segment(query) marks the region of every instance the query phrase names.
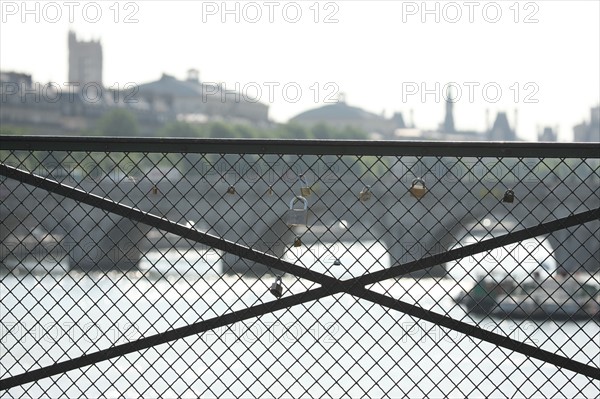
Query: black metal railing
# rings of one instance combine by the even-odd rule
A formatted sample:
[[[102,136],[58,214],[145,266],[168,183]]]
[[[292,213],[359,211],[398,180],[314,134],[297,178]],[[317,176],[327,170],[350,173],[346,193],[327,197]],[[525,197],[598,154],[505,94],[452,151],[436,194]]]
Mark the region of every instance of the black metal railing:
[[[215,140],[0,136],[1,323],[0,396],[240,397],[353,397],[600,396],[600,144]]]

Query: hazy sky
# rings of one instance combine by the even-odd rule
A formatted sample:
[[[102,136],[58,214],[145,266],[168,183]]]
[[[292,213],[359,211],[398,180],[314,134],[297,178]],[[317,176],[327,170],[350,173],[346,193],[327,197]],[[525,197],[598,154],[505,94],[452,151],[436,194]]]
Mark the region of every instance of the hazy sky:
[[[51,81],[61,84],[67,80],[67,32],[71,26],[82,39],[99,38],[104,46],[104,85],[133,83],[140,84],[160,78],[163,72],[184,79],[188,68],[198,68],[203,82],[223,82],[228,89],[244,88],[249,95],[260,95],[260,100],[269,104],[271,119],[284,121],[300,112],[323,104],[327,96],[343,91],[349,104],[388,116],[400,110],[407,121],[412,108],[417,127],[434,128],[444,119],[443,86],[451,82],[457,83],[462,95],[455,105],[455,122],[458,129],[483,129],[486,124],[486,112],[508,111],[510,123],[514,122],[514,110],[518,109],[517,135],[527,139],[535,139],[538,125],[559,126],[559,139],[571,140],[573,125],[589,118],[589,109],[600,102],[600,1],[498,1],[448,2],[356,1],[238,2],[154,1],[26,2],[31,14],[25,14],[20,1],[1,1],[0,69],[32,73],[34,81],[44,83]],[[422,89],[431,91],[422,99]],[[232,12],[224,15],[225,7]]]

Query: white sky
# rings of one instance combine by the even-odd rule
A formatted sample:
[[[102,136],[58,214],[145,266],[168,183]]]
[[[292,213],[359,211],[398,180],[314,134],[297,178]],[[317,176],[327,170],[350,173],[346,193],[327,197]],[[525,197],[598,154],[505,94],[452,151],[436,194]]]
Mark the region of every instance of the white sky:
[[[177,1],[119,1],[96,1],[103,15],[93,24],[94,5],[89,5],[85,16],[83,10],[86,1],[74,2],[73,23],[69,22],[69,5],[62,1],[55,1],[56,8],[44,7],[48,2],[27,1],[27,6],[34,11],[37,3],[39,22],[35,21],[36,13],[23,15],[22,1],[2,1],[0,33],[0,70],[31,73],[35,82],[65,82],[67,78],[67,35],[70,25],[82,39],[101,38],[104,54],[104,84],[145,83],[159,78],[163,72],[185,79],[187,68],[198,68],[203,82],[225,82],[227,89],[255,84],[263,87],[261,101],[269,103],[271,119],[283,122],[300,112],[323,104],[324,96],[335,91],[334,83],[346,96],[348,104],[388,116],[402,110],[406,121],[412,108],[416,127],[435,128],[444,119],[443,97],[438,104],[433,94],[428,94],[423,102],[420,93],[410,95],[404,91],[408,86],[434,89],[436,82],[442,87],[449,82],[458,82],[464,94],[455,106],[455,124],[458,129],[484,129],[486,122],[485,110],[508,112],[510,123],[514,121],[514,110],[518,109],[517,134],[526,139],[535,139],[538,126],[558,126],[560,140],[571,140],[573,125],[589,118],[589,108],[600,103],[600,1],[521,1],[473,2],[473,23],[469,22],[470,6],[463,2],[427,1],[427,7],[432,10],[438,3],[440,21],[436,23],[434,14],[426,15],[425,24],[421,20],[422,2],[380,1],[299,1],[254,2],[263,14],[258,23],[251,23],[244,18],[244,1],[238,2],[240,22],[231,13],[222,24],[223,2]],[[282,88],[286,83],[296,84],[303,90],[298,102],[286,101]],[[485,99],[482,87],[486,84],[501,87],[502,93],[497,103]],[[471,104],[465,82],[477,84]],[[296,4],[303,14],[297,23],[291,23]],[[449,23],[444,17],[455,18],[457,7],[463,14],[457,23]],[[275,82],[273,103],[269,101],[268,82]],[[133,11],[138,23],[124,23],[125,17]],[[497,8],[503,13],[497,23],[490,22]],[[245,7],[246,17],[254,18],[256,8]],[[47,20],[55,18],[57,8],[63,14],[56,24]],[[525,103],[524,98],[528,93],[538,103]],[[323,23],[329,13],[339,22]],[[520,100],[515,104],[514,94],[519,86]],[[227,7],[234,9],[236,1],[227,1]],[[314,95],[318,86],[320,97],[315,104]],[[527,15],[538,23],[524,23]],[[273,22],[268,21],[270,8],[273,12]],[[320,10],[315,24],[315,8]],[[493,86],[487,94],[494,98]],[[518,22],[513,21],[519,8]]]

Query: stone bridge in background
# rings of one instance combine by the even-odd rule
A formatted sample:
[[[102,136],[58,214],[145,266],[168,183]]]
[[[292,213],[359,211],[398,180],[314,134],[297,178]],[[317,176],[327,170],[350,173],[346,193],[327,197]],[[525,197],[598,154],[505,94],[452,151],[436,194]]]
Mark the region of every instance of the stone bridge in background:
[[[349,176],[313,185],[315,193],[309,197],[308,229],[289,228],[283,220],[291,198],[299,192],[298,185],[280,181],[274,184],[272,196],[267,194],[268,185],[263,182],[236,184],[234,194],[226,194],[229,184],[216,176],[203,177],[196,175],[178,179],[164,179],[157,183],[147,177],[131,179],[72,182],[69,178],[64,183],[182,224],[188,223],[201,231],[278,256],[283,256],[292,245],[295,236],[300,236],[304,245],[319,241],[325,243],[375,240],[385,245],[394,264],[445,251],[467,234],[469,228],[485,219],[500,221],[507,229],[529,227],[575,213],[599,207],[598,183],[581,180],[520,182],[510,187],[498,182],[475,181],[431,182],[428,193],[419,201],[409,194],[410,179],[381,179],[371,189],[373,196],[369,202],[360,202],[357,195],[365,183]],[[155,248],[194,244],[164,239],[164,235],[151,234],[150,227],[18,182],[5,177],[0,186],[3,257],[20,253],[17,247],[22,246],[24,253],[29,253],[24,238],[31,236],[36,228],[69,253],[70,266],[86,270],[97,268],[104,270],[127,269],[137,264],[143,253]],[[557,263],[571,272],[582,267],[590,271],[598,270],[600,262],[599,220],[584,225],[555,232],[547,236]],[[234,254],[224,254],[224,271],[244,272],[251,266],[256,273],[266,272],[266,268],[239,258]],[[509,203],[501,201],[505,190],[511,188],[515,194],[515,202]]]

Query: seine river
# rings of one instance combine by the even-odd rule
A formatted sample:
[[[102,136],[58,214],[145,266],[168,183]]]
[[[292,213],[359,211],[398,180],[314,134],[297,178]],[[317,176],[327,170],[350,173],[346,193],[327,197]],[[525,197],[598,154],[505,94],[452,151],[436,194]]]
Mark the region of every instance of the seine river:
[[[524,356],[344,294],[340,294],[255,318],[91,366],[0,393],[0,397],[240,397],[486,397],[575,397],[599,397],[599,382]],[[220,275],[219,254],[173,251],[148,253],[140,264],[143,273],[84,274],[76,271],[61,272],[58,264],[46,265],[52,272],[36,271],[1,275],[1,373],[4,378],[88,353],[275,299],[268,291],[274,277],[255,278]],[[549,350],[588,364],[600,365],[600,325],[595,322],[542,322],[503,320],[470,316],[451,299],[462,288],[452,279],[404,279],[376,283],[371,289]],[[375,243],[350,246],[341,256],[334,250],[314,245],[310,250],[287,253],[290,260],[343,279],[376,270],[361,265],[390,266],[384,248]],[[304,291],[319,285],[287,275],[283,276],[284,296]],[[332,264],[339,257],[341,265]]]

